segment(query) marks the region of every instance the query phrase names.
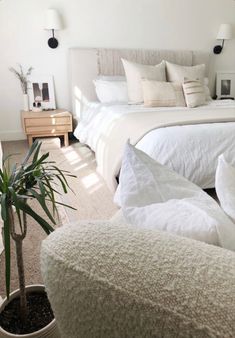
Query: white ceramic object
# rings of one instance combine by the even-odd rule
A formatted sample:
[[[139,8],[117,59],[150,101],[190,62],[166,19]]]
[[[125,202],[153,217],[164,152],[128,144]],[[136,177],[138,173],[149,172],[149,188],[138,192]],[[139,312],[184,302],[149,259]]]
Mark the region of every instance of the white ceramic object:
[[[59,331],[57,327],[56,321],[54,318],[51,323],[50,323],[45,327],[40,330],[33,333],[20,335],[13,334],[8,332],[4,330],[0,327],[0,338],[52,338],[59,338],[61,337]],[[16,290],[10,294],[9,301],[5,298],[3,302],[0,307],[0,315],[8,303],[19,295],[19,290]],[[42,291],[41,292],[45,290],[45,287],[42,285],[30,285],[25,288],[27,288],[27,292],[33,292],[37,291],[38,292]]]
[[[32,111],[35,112],[42,112],[42,110],[43,112],[42,107],[32,107]]]
[[[23,110],[25,111],[29,111],[29,99],[27,94],[23,94]]]

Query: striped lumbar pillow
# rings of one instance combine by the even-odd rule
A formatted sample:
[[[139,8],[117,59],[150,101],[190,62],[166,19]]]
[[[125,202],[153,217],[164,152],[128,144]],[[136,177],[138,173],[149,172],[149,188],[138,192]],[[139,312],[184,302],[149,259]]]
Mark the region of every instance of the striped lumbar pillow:
[[[182,85],[179,83],[174,83],[154,81],[150,80],[142,79],[142,83],[144,100],[144,106],[149,107],[175,107],[173,106],[185,107],[186,105],[183,92]]]
[[[206,96],[203,85],[201,83],[199,80],[185,80],[183,84],[183,89],[187,106],[188,107],[192,108],[195,107],[202,105],[206,103]]]

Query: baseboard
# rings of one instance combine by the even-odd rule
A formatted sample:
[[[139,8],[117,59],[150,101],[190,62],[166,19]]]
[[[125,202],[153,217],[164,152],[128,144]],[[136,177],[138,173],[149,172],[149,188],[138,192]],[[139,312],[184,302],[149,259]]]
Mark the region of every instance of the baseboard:
[[[26,139],[26,137],[24,133],[22,132],[24,131],[15,130],[11,130],[9,131],[0,131],[0,141],[13,141],[22,140]]]

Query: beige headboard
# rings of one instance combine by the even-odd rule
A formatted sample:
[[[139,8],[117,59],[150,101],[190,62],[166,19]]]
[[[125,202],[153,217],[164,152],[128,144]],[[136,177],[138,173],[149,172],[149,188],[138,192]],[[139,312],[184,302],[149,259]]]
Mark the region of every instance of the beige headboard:
[[[93,48],[89,49],[77,48],[71,48],[69,51],[69,69],[70,79],[72,98],[73,112],[75,119],[81,117],[81,114],[87,102],[93,101],[97,101],[96,95],[92,81],[99,75],[123,75],[124,71],[121,60],[123,58],[136,62],[145,64],[154,65],[161,62],[163,59],[177,64],[188,66],[196,65],[202,63],[206,64],[207,74],[209,73],[209,54],[204,52],[196,51],[181,51],[159,50],[148,50],[116,49],[99,49]]]

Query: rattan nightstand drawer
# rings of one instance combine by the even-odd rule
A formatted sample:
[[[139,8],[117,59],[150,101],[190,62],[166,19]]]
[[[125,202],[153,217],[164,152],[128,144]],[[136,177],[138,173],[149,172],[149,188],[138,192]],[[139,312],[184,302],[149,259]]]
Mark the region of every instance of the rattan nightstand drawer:
[[[29,125],[30,127],[35,126],[45,126],[64,125],[70,125],[71,123],[71,118],[69,117],[51,117],[47,118],[36,118],[32,119],[32,118],[25,119],[25,123],[26,129]]]
[[[69,125],[65,125],[59,126],[60,125],[56,125],[54,126],[38,126],[26,127],[26,133],[29,134],[48,132],[67,132],[72,131],[70,126]]]

